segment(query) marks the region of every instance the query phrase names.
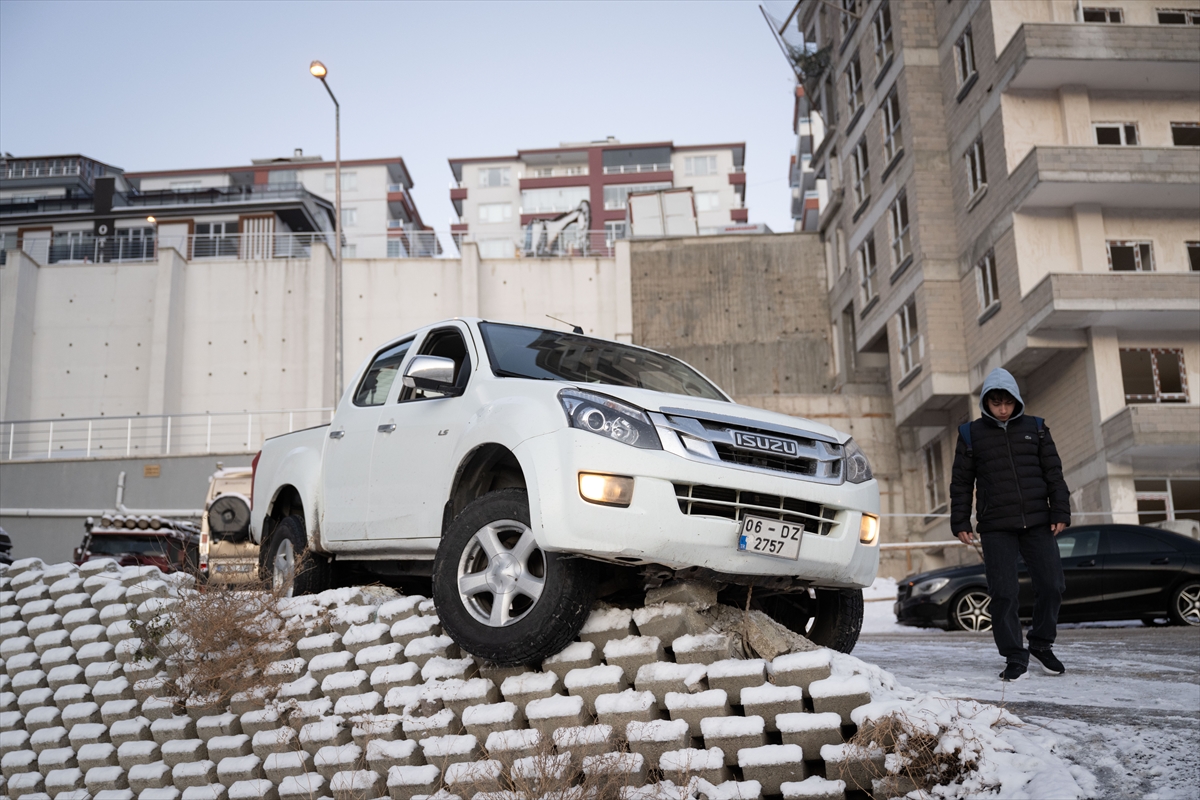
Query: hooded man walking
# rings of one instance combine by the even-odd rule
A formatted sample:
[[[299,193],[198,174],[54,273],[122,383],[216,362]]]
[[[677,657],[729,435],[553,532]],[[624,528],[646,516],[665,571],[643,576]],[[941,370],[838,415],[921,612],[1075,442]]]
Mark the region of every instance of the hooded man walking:
[[[1056,536],[1070,524],[1069,491],[1062,474],[1061,462],[1048,429],[1040,418],[1026,416],[1017,383],[1008,371],[997,368],[990,373],[981,388],[981,418],[960,427],[950,487],[952,531],[965,543],[971,542],[971,514],[973,489],[978,502],[976,518],[983,551],[994,639],[1007,664],[1000,677],[1003,681],[1018,680],[1026,675],[1031,654],[1049,674],[1062,675],[1066,669],[1052,651],[1063,590],[1065,585]],[[1018,612],[1018,555],[1024,560],[1035,594],[1033,621],[1025,649]]]

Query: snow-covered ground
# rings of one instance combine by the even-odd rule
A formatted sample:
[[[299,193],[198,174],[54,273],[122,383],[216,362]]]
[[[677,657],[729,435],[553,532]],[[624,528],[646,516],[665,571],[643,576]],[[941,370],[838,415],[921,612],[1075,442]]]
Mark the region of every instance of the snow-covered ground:
[[[1064,676],[1048,676],[1035,666],[1028,679],[1007,685],[996,679],[1004,661],[996,652],[991,635],[898,626],[892,611],[896,582],[881,578],[866,593],[865,629],[853,654],[892,673],[899,682],[913,689],[1000,705],[1020,717],[1027,726],[1057,740],[1056,753],[1095,774],[1097,797],[1200,798],[1200,630],[1183,628],[1147,628],[1139,622],[1092,623],[1060,626],[1055,652],[1068,668]]]
[[[317,624],[278,665],[296,677],[287,686],[309,724],[289,729],[285,713],[255,711],[221,716],[164,703],[147,691],[159,684],[133,681],[148,665],[134,660],[129,617],[152,617],[163,593],[188,599],[189,586],[136,568],[48,566],[28,560],[0,573],[0,651],[0,746],[4,779],[0,794],[34,800],[91,794],[96,800],[240,800],[334,796],[340,800],[389,794],[397,800],[425,795],[404,781],[425,781],[432,791],[464,774],[465,765],[439,770],[424,763],[445,751],[486,760],[485,730],[500,720],[495,747],[534,740],[539,727],[563,749],[570,739],[614,750],[631,740],[619,768],[634,770],[677,763],[710,764],[708,778],[683,791],[664,783],[618,793],[629,800],[809,797],[835,787],[847,745],[806,746],[801,762],[790,739],[822,727],[822,712],[863,726],[889,714],[902,715],[974,764],[963,779],[935,791],[941,798],[1195,797],[1198,669],[1158,643],[1154,659],[1117,650],[1096,638],[1164,633],[1137,629],[1069,630],[1060,650],[1069,675],[1000,685],[990,638],[899,628],[890,618],[894,583],[880,582],[868,592],[868,624],[853,656],[805,647],[767,661],[738,660],[733,652],[700,659],[704,636],[656,643],[635,628],[633,615],[596,647],[584,641],[539,670],[513,674],[480,668],[440,636],[433,604],[376,591],[338,590],[290,602],[287,618]],[[766,790],[751,773],[776,767],[811,776]],[[631,714],[654,720],[636,734],[604,727]],[[677,744],[652,765],[640,760],[660,734]],[[625,674],[614,662],[648,655],[651,661]],[[344,758],[352,726],[364,758]],[[271,737],[296,742],[295,752],[271,751]],[[398,737],[368,746],[368,727]],[[491,800],[458,782],[454,796]],[[507,763],[474,761],[506,776]],[[551,724],[559,717],[576,732],[569,734]],[[677,732],[678,720],[687,720],[691,738]],[[670,679],[678,682],[675,695],[663,688]],[[303,775],[283,773],[308,763]],[[686,652],[700,663],[682,664]],[[1152,711],[1157,727],[1143,720]]]

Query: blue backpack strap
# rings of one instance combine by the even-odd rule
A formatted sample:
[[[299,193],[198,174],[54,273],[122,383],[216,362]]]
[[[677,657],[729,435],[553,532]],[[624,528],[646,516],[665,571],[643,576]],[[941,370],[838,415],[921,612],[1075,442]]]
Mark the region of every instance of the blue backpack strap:
[[[958,429],[961,439],[965,442],[967,450],[968,457],[973,457],[971,433],[971,421],[966,422],[961,424]],[[1039,421],[1039,431],[1041,426]]]

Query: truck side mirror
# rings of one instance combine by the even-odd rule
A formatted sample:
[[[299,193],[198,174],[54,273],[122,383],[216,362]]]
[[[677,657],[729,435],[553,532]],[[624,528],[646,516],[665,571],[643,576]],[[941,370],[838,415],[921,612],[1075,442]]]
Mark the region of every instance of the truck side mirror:
[[[454,383],[456,365],[453,359],[438,356],[420,355],[413,358],[405,371],[403,380],[406,387],[435,392],[451,396],[457,396],[463,392]]]

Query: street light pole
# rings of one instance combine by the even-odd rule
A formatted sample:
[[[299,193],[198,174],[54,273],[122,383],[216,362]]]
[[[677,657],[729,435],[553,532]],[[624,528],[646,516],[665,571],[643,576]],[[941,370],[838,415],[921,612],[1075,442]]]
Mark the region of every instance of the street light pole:
[[[342,217],[341,194],[342,190],[340,152],[340,105],[326,80],[327,69],[322,62],[315,60],[310,64],[310,72],[321,81],[335,105],[335,294],[335,358],[334,363],[335,375],[334,387],[335,391],[334,402],[335,409],[340,400],[343,390],[343,287],[342,240]]]

